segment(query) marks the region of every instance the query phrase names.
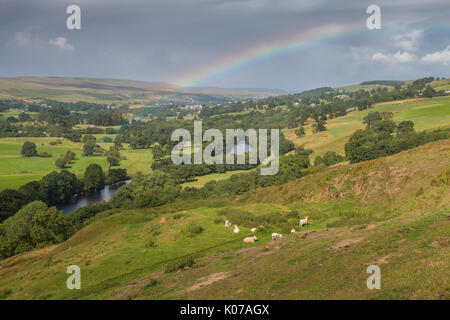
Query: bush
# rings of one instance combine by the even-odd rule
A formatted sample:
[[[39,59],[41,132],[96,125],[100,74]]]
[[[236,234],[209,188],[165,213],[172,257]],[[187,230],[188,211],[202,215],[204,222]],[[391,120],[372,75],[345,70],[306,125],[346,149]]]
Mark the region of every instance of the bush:
[[[153,279],[149,279],[151,280],[145,285],[146,288],[150,288],[158,284],[159,283],[158,280]]]
[[[196,225],[192,225],[188,227],[188,231],[192,236],[202,233],[204,230],[204,228],[200,226]]]
[[[66,159],[63,157],[58,158],[55,162],[55,166],[62,169],[65,168],[65,167],[67,163]]]
[[[288,217],[286,218],[297,218],[295,219],[299,218],[299,215],[297,211],[293,210],[289,212],[288,212],[286,216]]]
[[[183,213],[178,213],[173,215],[173,219],[174,219],[176,220],[181,218],[185,215]]]
[[[52,154],[51,154],[47,152],[41,152],[37,155],[40,157],[52,157]]]
[[[153,239],[148,239],[145,243],[145,248],[152,248],[157,246],[155,240]]]
[[[255,216],[249,212],[243,210],[235,209],[223,209],[218,212],[218,214],[226,217],[232,224],[241,225],[247,227],[254,227],[255,223]]]
[[[49,208],[43,201],[34,201],[25,206],[14,215],[4,221],[0,226],[0,257],[4,258],[31,250],[35,248],[39,248],[61,242],[67,238],[68,228],[66,221],[61,212],[54,207]]]
[[[32,142],[27,141],[23,144],[21,154],[25,157],[30,157],[37,156],[36,144]]]
[[[165,273],[169,273],[174,272],[178,270],[194,266],[195,265],[195,261],[194,257],[190,256],[183,258],[171,264],[165,266]]]

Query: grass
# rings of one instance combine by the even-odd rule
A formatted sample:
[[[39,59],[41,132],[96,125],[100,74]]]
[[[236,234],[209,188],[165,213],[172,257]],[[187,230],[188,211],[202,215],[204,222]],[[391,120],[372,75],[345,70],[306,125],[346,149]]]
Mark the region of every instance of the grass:
[[[104,156],[91,156],[87,157],[82,155],[82,144],[63,139],[63,143],[52,146],[50,142],[57,140],[56,138],[0,138],[0,190],[7,188],[16,189],[24,184],[34,180],[39,180],[47,174],[55,170],[59,170],[55,165],[55,161],[63,154],[70,150],[76,153],[76,158],[66,169],[81,177],[85,171],[86,167],[93,163],[97,163],[105,169],[109,166]],[[139,170],[143,173],[151,172],[152,153],[150,149],[140,150],[133,150],[126,147],[120,152],[128,159],[121,161],[120,168],[125,168],[130,176],[134,176]],[[52,154],[52,158],[28,157],[22,157],[20,153],[22,146],[25,141],[30,141],[36,144],[38,152],[48,152]],[[98,143],[107,151],[112,144],[108,143]]]
[[[203,187],[206,183],[214,180],[217,181],[223,180],[228,178],[235,174],[246,173],[247,173],[252,171],[256,169],[252,169],[248,170],[228,171],[227,172],[221,173],[215,173],[207,175],[201,176],[194,178],[197,180],[184,183],[182,184],[183,188],[188,187],[192,187],[199,188]]]
[[[93,222],[64,243],[47,248],[36,250],[0,261],[0,295],[5,299],[294,299],[450,299],[450,293],[444,281],[448,275],[447,261],[450,226],[447,222],[450,213],[449,204],[448,182],[432,183],[450,167],[448,141],[439,141],[389,157],[358,164],[333,167],[283,186],[261,189],[236,201],[223,201],[214,205],[211,201],[182,202],[152,209],[126,210],[113,215],[101,214],[94,218]],[[269,224],[257,234],[258,242],[251,244],[243,243],[242,238],[252,235],[249,226],[239,225],[241,232],[237,235],[222,224],[230,216],[235,218],[240,211],[243,220],[276,215],[296,225],[299,220],[291,212],[296,210],[301,218],[308,214],[311,224],[296,235],[284,234],[283,240],[271,241],[271,232],[278,231],[279,226]],[[82,277],[82,290],[68,290],[65,285],[67,265],[80,265]],[[367,267],[373,264],[380,265],[382,276],[382,290],[366,289]],[[330,193],[318,192],[341,181],[343,186],[335,188],[352,194],[335,197]],[[418,180],[425,192],[417,197],[411,191],[418,187]],[[376,193],[362,197],[366,189]]]
[[[328,151],[335,151],[344,155],[344,147],[349,138],[354,131],[364,128],[363,119],[368,113],[376,111],[383,112],[389,111],[394,113],[394,121],[410,120],[414,122],[416,131],[427,130],[450,126],[450,97],[439,97],[428,99],[415,99],[403,101],[398,101],[390,103],[381,103],[368,110],[350,112],[345,116],[332,119],[327,121],[327,131],[316,133],[312,133],[312,121],[305,126],[306,135],[299,138],[295,135],[296,128],[283,130],[283,132],[289,140],[293,141],[297,147],[302,145],[313,150],[312,159],[318,155],[321,155]]]

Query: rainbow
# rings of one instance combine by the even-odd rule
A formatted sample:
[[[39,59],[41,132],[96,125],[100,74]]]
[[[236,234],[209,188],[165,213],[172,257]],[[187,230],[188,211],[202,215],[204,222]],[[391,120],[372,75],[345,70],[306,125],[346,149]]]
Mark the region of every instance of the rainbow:
[[[185,89],[194,88],[232,72],[248,67],[262,61],[299,51],[306,50],[322,45],[344,40],[365,34],[369,36],[371,32],[378,32],[378,30],[368,30],[364,22],[358,21],[358,24],[334,25],[326,25],[297,32],[287,35],[268,38],[264,38],[261,43],[254,43],[249,47],[234,52],[222,58],[212,61],[201,67],[197,68],[193,71],[183,74],[172,81]],[[381,31],[396,32],[403,32],[414,29],[423,29],[448,32],[450,28],[449,23],[439,24],[432,24],[422,23],[421,25],[409,26],[391,26]]]
[[[200,68],[192,72],[182,75],[173,81],[184,88],[190,88],[198,86],[221,76],[271,58],[290,53],[311,48],[337,40],[354,36],[369,31],[367,28],[356,27],[353,25],[326,25],[315,28],[311,28],[282,37],[265,38],[260,44],[254,44],[246,49],[237,51],[228,55],[220,60],[215,60]]]

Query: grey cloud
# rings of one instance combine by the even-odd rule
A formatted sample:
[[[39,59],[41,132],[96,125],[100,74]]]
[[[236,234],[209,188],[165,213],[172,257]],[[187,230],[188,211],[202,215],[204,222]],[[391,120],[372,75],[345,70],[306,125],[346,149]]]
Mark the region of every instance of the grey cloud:
[[[267,41],[322,25],[352,23],[364,30],[366,17],[365,10],[373,1],[291,0],[274,1],[270,0],[114,0],[25,0],[21,1],[3,0],[0,4],[0,71],[3,76],[30,75],[89,76],[170,82],[187,72],[198,69],[217,60],[227,59],[228,55]],[[414,78],[424,75],[448,76],[440,63],[424,63],[434,58],[450,44],[450,36],[447,19],[450,14],[449,0],[405,0],[389,1],[377,1],[381,7],[383,30],[363,32],[356,36],[317,46],[309,50],[278,56],[224,75],[201,85],[233,87],[269,87],[294,90],[305,89],[318,86],[347,84],[375,78]],[[66,30],[65,23],[67,6],[76,3],[82,8],[82,30]],[[401,67],[384,65],[370,59],[377,53],[392,57],[398,52],[397,58],[404,61]],[[410,36],[415,30],[421,30],[421,36]],[[404,52],[417,57],[411,61]],[[432,25],[448,26],[440,29]],[[434,53],[429,59],[421,58]]]

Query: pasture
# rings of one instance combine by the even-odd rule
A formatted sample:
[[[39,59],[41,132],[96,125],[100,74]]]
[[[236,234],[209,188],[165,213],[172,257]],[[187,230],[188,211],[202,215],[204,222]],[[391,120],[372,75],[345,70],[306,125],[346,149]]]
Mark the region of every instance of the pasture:
[[[282,130],[286,138],[294,142],[296,146],[304,145],[305,147],[313,150],[312,158],[328,151],[335,151],[343,155],[344,153],[344,146],[353,132],[359,129],[363,129],[365,126],[362,122],[364,117],[370,112],[392,112],[394,115],[393,120],[397,122],[408,120],[414,121],[415,130],[418,131],[449,127],[450,125],[450,97],[438,97],[429,99],[416,99],[386,103],[382,103],[375,105],[369,110],[357,111],[353,111],[342,117],[328,120],[326,125],[327,131],[316,133],[312,133],[312,123],[310,120],[305,126],[305,136],[298,138],[295,134],[296,128]]]
[[[47,174],[55,170],[59,170],[55,165],[55,161],[63,154],[70,150],[76,153],[76,158],[66,169],[81,177],[85,171],[86,167],[93,163],[97,163],[105,169],[109,166],[105,156],[82,156],[82,143],[75,143],[68,140],[64,139],[62,144],[50,145],[50,142],[58,140],[56,138],[0,138],[0,190],[8,188],[17,189],[22,185],[31,181],[40,179]],[[129,175],[134,176],[139,170],[143,173],[147,173],[151,171],[151,165],[152,157],[151,150],[134,150],[126,147],[120,151],[128,159],[122,160],[119,168],[123,168],[127,169]],[[22,146],[25,141],[35,142],[38,152],[47,152],[53,155],[51,158],[34,157],[21,157],[21,150]],[[112,143],[98,143],[103,149],[108,150]],[[101,135],[96,135],[99,141]]]

